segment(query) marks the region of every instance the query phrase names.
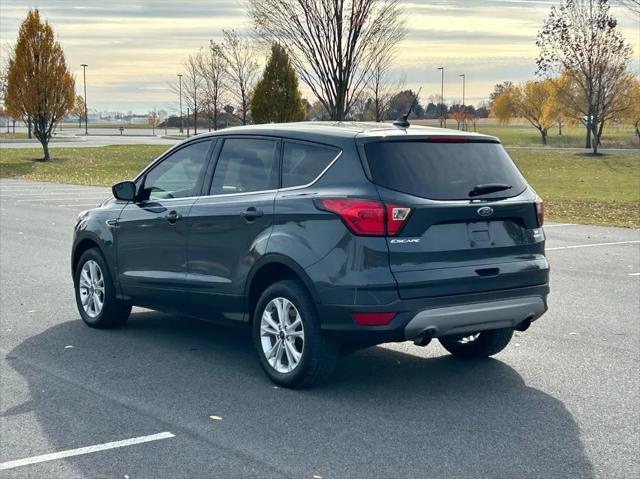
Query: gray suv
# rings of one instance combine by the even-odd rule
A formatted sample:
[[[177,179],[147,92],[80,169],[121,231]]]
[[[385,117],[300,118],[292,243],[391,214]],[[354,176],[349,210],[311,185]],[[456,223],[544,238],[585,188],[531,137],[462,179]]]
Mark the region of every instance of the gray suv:
[[[313,122],[239,127],[194,137],[168,150],[134,179],[113,185],[113,198],[79,215],[73,243],[72,267],[78,310],[87,325],[98,328],[120,327],[128,318],[133,305],[183,314],[207,320],[250,327],[261,366],[272,381],[286,387],[303,387],[329,378],[341,352],[387,342],[412,341],[424,347],[435,337],[454,356],[476,359],[500,352],[510,341],[514,329],[523,331],[547,310],[549,266],[544,255],[543,205],[495,137],[436,128],[379,124]]]

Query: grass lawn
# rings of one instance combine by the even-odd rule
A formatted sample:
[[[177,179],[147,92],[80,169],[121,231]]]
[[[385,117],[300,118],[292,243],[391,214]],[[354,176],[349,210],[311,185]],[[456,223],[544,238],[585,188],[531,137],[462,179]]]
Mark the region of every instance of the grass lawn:
[[[19,149],[15,148],[0,148],[0,178],[17,178],[64,183],[109,186],[119,181],[132,178],[145,166],[163,152],[167,150],[169,146],[131,145],[117,146],[70,148],[53,148],[49,150],[53,160],[49,162],[38,161],[42,156],[42,148]]]
[[[0,132],[0,141],[7,139],[28,139],[28,134],[26,133],[9,133],[5,132]]]
[[[477,132],[498,137],[505,146],[529,146],[542,147],[541,134],[526,121],[516,119],[511,123],[506,125],[497,123],[495,119],[490,118],[480,120],[477,125]],[[640,142],[631,125],[617,125],[607,124],[603,132],[602,143],[605,148],[640,148]],[[573,126],[563,126],[563,134],[559,136],[557,126],[550,129],[548,133],[548,147],[559,147],[584,148],[586,131],[582,126]],[[438,120],[414,120],[413,123],[429,126],[438,126]],[[448,128],[456,129],[456,122],[448,119],[447,124]],[[473,132],[473,126],[468,124],[468,130]]]
[[[630,227],[640,227],[640,152],[609,152],[602,156],[593,157],[571,151],[548,151],[515,149],[508,152],[537,193],[544,199],[547,219],[562,222],[608,225]]]
[[[609,152],[602,156],[593,158],[571,151],[514,149],[508,151],[533,187],[545,201],[547,219],[553,221],[633,227],[640,227],[640,154],[636,152]],[[0,149],[0,178],[18,178],[66,183],[108,186],[120,180],[132,178],[148,163],[168,148],[163,146],[127,145],[90,148],[60,148],[51,150],[53,160],[48,163],[34,160],[42,155],[41,149]]]

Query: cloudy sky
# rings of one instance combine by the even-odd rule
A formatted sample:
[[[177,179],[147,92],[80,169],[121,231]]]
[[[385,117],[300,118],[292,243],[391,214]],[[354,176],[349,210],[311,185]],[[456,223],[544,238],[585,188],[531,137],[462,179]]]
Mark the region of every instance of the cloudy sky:
[[[44,17],[53,25],[66,54],[68,63],[76,76],[78,89],[82,88],[82,63],[87,63],[87,94],[90,107],[111,110],[146,112],[155,107],[171,110],[177,109],[177,99],[168,84],[180,70],[183,59],[211,39],[220,40],[222,29],[233,28],[247,32],[252,29],[245,12],[245,0],[36,0],[0,0],[0,36],[3,44],[14,42],[20,25],[29,7],[38,7]],[[551,6],[560,0],[406,0],[405,5],[408,35],[400,47],[395,72],[406,78],[407,87],[423,86],[423,100],[440,91],[440,74],[435,67],[445,65],[445,98],[451,101],[462,98],[461,73],[465,73],[467,80],[467,103],[476,103],[487,98],[494,84],[506,80],[517,82],[534,77],[536,51],[535,38]],[[634,49],[634,70],[640,71],[640,22],[625,9],[615,6],[613,11],[620,21],[621,30]],[[310,92],[302,85],[305,96]]]

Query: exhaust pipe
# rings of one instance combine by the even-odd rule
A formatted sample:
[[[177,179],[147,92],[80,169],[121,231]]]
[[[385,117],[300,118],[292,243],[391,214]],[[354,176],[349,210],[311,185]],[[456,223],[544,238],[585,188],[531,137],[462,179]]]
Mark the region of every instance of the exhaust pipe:
[[[428,345],[431,341],[433,339],[433,335],[432,331],[428,330],[425,330],[425,331],[418,335],[414,340],[414,345],[424,347]]]
[[[532,314],[523,321],[514,327],[515,330],[522,332],[526,331],[530,326],[533,319],[534,319],[534,315]]]

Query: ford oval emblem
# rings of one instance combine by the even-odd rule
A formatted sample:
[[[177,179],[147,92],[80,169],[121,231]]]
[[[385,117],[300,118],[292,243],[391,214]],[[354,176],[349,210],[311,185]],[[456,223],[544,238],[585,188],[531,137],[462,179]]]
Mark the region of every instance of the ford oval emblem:
[[[493,208],[489,207],[482,207],[477,210],[478,215],[481,216],[486,217],[491,216],[494,212]]]

